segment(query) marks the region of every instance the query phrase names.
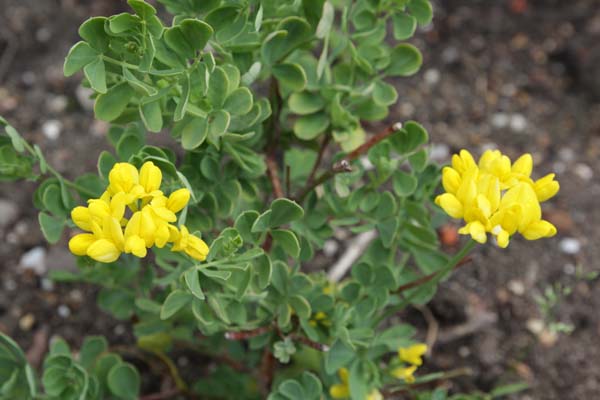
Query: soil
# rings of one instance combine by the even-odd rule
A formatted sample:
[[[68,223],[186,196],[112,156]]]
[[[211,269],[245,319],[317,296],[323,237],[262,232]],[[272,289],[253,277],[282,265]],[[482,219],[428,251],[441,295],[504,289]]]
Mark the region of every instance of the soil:
[[[534,155],[536,174],[556,172],[562,190],[544,209],[545,216],[560,229],[556,238],[531,242],[516,238],[505,251],[489,245],[478,247],[471,262],[458,270],[440,289],[437,297],[425,308],[411,310],[402,317],[420,326],[420,337],[436,342],[427,361],[429,371],[468,367],[472,374],[452,380],[452,390],[489,390],[504,382],[527,381],[531,389],[512,397],[520,399],[596,399],[600,394],[600,281],[593,272],[599,272],[600,212],[596,200],[600,194],[600,8],[596,0],[437,0],[434,23],[419,32],[413,42],[424,52],[424,67],[416,77],[396,80],[401,98],[387,122],[415,119],[427,126],[433,142],[432,155],[442,162],[462,147],[478,154],[493,146],[514,157],[526,151]],[[43,150],[52,165],[69,177],[94,169],[98,153],[105,148],[106,124],[93,121],[93,113],[78,84],[80,77],[63,78],[61,65],[69,47],[78,40],[77,27],[89,16],[114,14],[124,9],[124,2],[61,0],[0,0],[0,113]],[[46,327],[51,335],[60,335],[77,347],[85,334],[106,334],[114,344],[131,342],[128,323],[112,319],[95,306],[95,289],[85,285],[52,284],[47,278],[48,270],[76,267],[66,248],[66,238],[57,246],[47,246],[40,232],[31,199],[36,184],[29,182],[0,186],[0,330],[16,338],[25,350],[31,347],[34,336]],[[569,288],[571,293],[562,297],[548,320],[535,300],[549,287]],[[553,334],[548,328],[548,321],[570,325],[573,332]],[[33,268],[25,268],[24,253],[32,260]],[[445,227],[452,239],[453,226]]]

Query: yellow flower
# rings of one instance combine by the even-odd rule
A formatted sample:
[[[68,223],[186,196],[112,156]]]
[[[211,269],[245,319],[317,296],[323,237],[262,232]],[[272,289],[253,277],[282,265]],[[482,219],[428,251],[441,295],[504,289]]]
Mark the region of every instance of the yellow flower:
[[[373,389],[369,395],[368,395],[366,400],[383,400],[383,395],[377,389]]]
[[[510,159],[497,150],[486,150],[476,164],[469,151],[461,150],[460,155],[454,155],[452,159],[452,167],[445,167],[442,171],[442,182],[445,192],[435,198],[435,203],[453,218],[464,219],[465,225],[459,229],[459,233],[469,235],[475,240],[481,243],[486,243],[488,233],[492,234],[501,248],[508,245],[510,236],[519,231],[528,240],[553,236],[556,232],[555,226],[541,219],[541,209],[539,203],[553,197],[559,191],[559,184],[554,179],[554,174],[550,174],[536,181],[531,180],[533,160],[530,154],[524,154],[511,164]]]
[[[405,348],[398,348],[398,355],[400,360],[406,362],[415,366],[419,366],[423,364],[422,357],[427,351],[427,344],[418,343]]]
[[[391,375],[398,379],[401,379],[408,383],[412,383],[416,380],[415,379],[413,375],[416,370],[417,370],[417,366],[413,365],[414,366],[404,367],[398,367],[394,369],[391,371]]]
[[[342,383],[332,385],[330,388],[330,395],[335,399],[344,399],[350,397],[349,383],[348,378],[349,380],[349,373],[346,368],[342,368],[338,370],[338,375]]]
[[[177,221],[176,213],[182,210],[189,202],[190,192],[186,189],[176,190],[167,198],[160,189],[162,178],[162,171],[151,162],[145,162],[139,171],[130,163],[116,163],[109,173],[109,184],[106,191],[97,199],[89,199],[87,207],[79,206],[74,208],[71,213],[72,219],[77,226],[88,233],[75,235],[69,242],[69,248],[73,254],[81,256],[86,255],[100,262],[114,262],[122,252],[133,254],[138,257],[146,257],[148,248],[155,246],[162,249],[167,243],[173,243],[172,251],[181,251],[198,260],[205,260],[209,250],[205,242],[188,232],[183,225],[180,232],[172,223]],[[125,215],[126,209],[132,210],[129,219]]]
[[[331,322],[328,317],[326,313],[320,311],[316,313],[315,313],[311,319],[309,320],[309,324],[314,327],[321,325],[327,327],[331,326]]]

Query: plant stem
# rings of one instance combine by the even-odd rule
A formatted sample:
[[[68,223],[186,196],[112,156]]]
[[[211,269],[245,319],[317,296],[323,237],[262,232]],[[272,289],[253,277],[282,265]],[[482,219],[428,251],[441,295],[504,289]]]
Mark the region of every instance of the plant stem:
[[[434,273],[432,277],[425,277],[412,282],[410,288],[417,287],[424,284],[432,284],[434,285],[438,283],[448,275],[468,254],[476,244],[475,240],[469,239],[469,240],[458,253],[455,254],[442,269]],[[419,291],[415,291],[404,299],[401,303],[392,307],[387,310],[374,322],[374,326],[378,325],[387,318],[395,314],[406,307],[419,293]]]
[[[317,158],[307,179],[306,183],[309,184],[313,181],[315,175],[321,162],[326,149],[331,139],[331,135],[327,134],[323,140],[321,144]]]

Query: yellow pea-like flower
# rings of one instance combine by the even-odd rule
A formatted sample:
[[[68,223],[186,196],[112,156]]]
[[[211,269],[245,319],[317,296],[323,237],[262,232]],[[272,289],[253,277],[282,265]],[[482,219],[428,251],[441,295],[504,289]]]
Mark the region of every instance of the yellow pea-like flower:
[[[162,178],[162,173],[160,168],[156,167],[152,161],[148,161],[144,163],[139,172],[139,182],[141,186],[142,186],[146,193],[151,193],[160,189]]]
[[[92,234],[86,233],[78,234],[72,237],[69,242],[68,246],[70,251],[74,254],[79,256],[83,256],[87,255],[87,251],[90,246],[98,239]]]
[[[435,203],[452,217],[465,220],[465,225],[459,229],[459,233],[469,235],[476,241],[482,243],[486,243],[488,232],[494,236],[499,247],[507,247],[511,236],[517,232],[529,240],[534,240],[555,235],[557,230],[551,223],[542,219],[540,203],[554,196],[560,187],[553,173],[535,181],[531,179],[533,160],[530,154],[524,154],[511,164],[510,159],[497,150],[486,150],[476,164],[469,151],[461,150],[460,154],[452,156],[452,167],[445,167],[442,172],[442,182],[445,192],[435,198]]]
[[[410,346],[398,349],[398,355],[401,361],[407,362],[413,365],[418,366],[422,365],[423,361],[422,362],[422,357],[427,351],[427,345],[422,343],[418,343]]]
[[[132,191],[135,186],[139,184],[139,172],[132,164],[126,163],[116,163],[109,173],[109,185],[108,189],[111,194],[115,194],[121,192],[128,193]]]
[[[176,213],[180,211],[186,206],[189,201],[190,197],[190,190],[183,188],[175,191],[170,195],[166,203],[167,208],[174,213]]]
[[[330,388],[329,392],[332,398],[337,399],[344,399],[350,397],[349,380],[349,373],[346,368],[342,368],[338,370],[338,375],[340,379],[341,383],[332,385]]]
[[[413,383],[415,380],[414,373],[417,369],[417,366],[413,365],[412,366],[406,367],[399,367],[395,368],[390,372],[392,376],[393,376],[398,379],[401,379],[408,383]]]
[[[71,218],[76,225],[83,230],[87,231],[91,231],[91,226],[92,216],[90,210],[86,207],[80,206],[76,206],[71,212]]]
[[[121,253],[113,242],[109,240],[105,239],[100,239],[95,241],[88,247],[87,251],[87,255],[93,259],[100,262],[107,263],[113,262],[117,260]]]

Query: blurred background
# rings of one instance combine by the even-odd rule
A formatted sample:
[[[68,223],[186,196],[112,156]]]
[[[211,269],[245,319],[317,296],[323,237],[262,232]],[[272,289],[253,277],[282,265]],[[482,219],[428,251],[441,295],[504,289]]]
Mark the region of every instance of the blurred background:
[[[498,148],[513,158],[524,152],[533,153],[536,177],[555,171],[562,191],[544,209],[545,216],[560,230],[555,238],[531,242],[518,238],[504,251],[490,245],[477,248],[472,263],[458,270],[428,307],[408,311],[403,317],[421,328],[420,337],[435,346],[427,363],[430,371],[462,367],[471,368],[471,376],[458,377],[452,384],[452,390],[489,390],[500,383],[526,381],[532,388],[513,397],[520,399],[597,399],[600,393],[600,227],[600,2],[595,0],[435,0],[433,23],[418,33],[413,41],[423,52],[424,63],[419,75],[394,81],[401,97],[386,123],[414,119],[426,126],[432,138],[431,155],[442,164],[448,161],[451,154],[464,147],[478,155],[487,148]],[[106,147],[104,136],[109,126],[93,119],[92,104],[86,91],[78,85],[81,76],[64,79],[61,66],[70,46],[78,40],[77,27],[90,16],[114,14],[128,9],[124,0],[0,0],[0,112],[29,140],[41,146],[49,162],[68,177],[95,170],[97,155]],[[48,337],[59,334],[77,346],[85,334],[106,334],[113,343],[131,343],[129,322],[115,321],[96,308],[94,289],[85,285],[53,284],[47,277],[49,270],[76,268],[64,239],[60,246],[47,246],[40,232],[31,199],[35,183],[0,184],[0,330],[16,338],[33,355]],[[455,226],[449,224],[439,233],[451,252],[456,244]]]

